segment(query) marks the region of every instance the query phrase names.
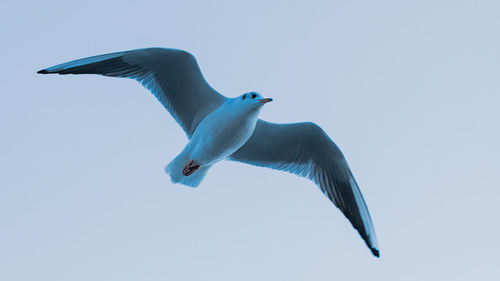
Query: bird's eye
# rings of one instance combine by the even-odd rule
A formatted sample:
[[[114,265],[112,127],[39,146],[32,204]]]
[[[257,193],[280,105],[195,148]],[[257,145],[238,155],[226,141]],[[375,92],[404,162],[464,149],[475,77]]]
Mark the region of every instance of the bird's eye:
[[[245,93],[242,97],[242,100],[245,100],[246,96],[246,95]]]
[[[251,97],[253,100],[256,96],[256,94],[252,94]]]

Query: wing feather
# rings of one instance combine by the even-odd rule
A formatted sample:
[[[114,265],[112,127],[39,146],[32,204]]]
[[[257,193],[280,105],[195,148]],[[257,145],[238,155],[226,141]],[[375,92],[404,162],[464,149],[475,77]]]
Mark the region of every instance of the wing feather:
[[[142,85],[153,93],[181,126],[190,139],[198,124],[206,115],[214,110],[224,102],[226,98],[213,89],[205,80],[194,57],[189,53],[181,50],[160,48],[148,48],[100,55],[76,60],[54,66],[38,71],[42,74],[98,74],[106,76],[130,78],[139,81]]]
[[[322,129],[313,123],[277,124],[259,120],[252,136],[243,147],[231,155],[230,159],[250,164],[286,171],[313,180],[324,194],[341,210],[361,236],[374,255],[379,257],[379,251],[376,236],[368,209],[357,184],[341,151]]]

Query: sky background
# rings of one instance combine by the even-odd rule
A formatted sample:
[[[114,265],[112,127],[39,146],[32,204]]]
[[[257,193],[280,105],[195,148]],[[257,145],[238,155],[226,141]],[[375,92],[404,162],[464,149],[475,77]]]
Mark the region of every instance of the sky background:
[[[411,280],[500,280],[499,256],[500,120],[500,26],[499,1],[394,1],[240,1],[112,1],[3,1],[0,16],[1,47],[0,90],[0,281],[75,280]],[[182,130],[149,92],[133,80],[91,76],[40,76],[35,71],[52,65],[92,55],[153,46],[184,49],[195,55],[207,81],[219,92],[231,98],[250,90],[275,99],[262,110],[261,118],[276,122],[312,121],[320,125],[342,149],[361,188],[373,219],[381,251],[380,260],[373,257],[353,227],[312,182],[283,172],[226,161],[214,166],[197,190],[171,183],[163,168],[188,142]]]

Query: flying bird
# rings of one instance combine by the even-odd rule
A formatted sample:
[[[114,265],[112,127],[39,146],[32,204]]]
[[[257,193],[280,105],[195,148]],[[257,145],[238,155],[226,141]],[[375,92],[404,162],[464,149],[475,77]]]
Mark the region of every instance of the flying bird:
[[[106,76],[130,78],[136,80],[153,93],[184,130],[189,140],[182,152],[165,167],[165,171],[170,175],[172,182],[194,187],[198,186],[211,166],[221,160],[226,159],[289,172],[310,179],[316,183],[320,189],[343,213],[359,233],[373,254],[379,258],[379,250],[373,224],[367,207],[359,188],[345,159],[339,148],[319,126],[311,122],[284,124],[271,123],[258,118],[261,109],[272,98],[263,98],[258,92],[248,92],[234,98],[225,97],[212,88],[204,78],[194,56],[183,50],[164,48],[147,48],[100,55],[76,60],[46,68],[37,72],[41,74],[98,74]]]

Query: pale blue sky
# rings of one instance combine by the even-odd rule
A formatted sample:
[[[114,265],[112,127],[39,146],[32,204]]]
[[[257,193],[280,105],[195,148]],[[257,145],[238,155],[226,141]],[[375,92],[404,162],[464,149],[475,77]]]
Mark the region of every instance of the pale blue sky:
[[[142,1],[138,3],[89,1],[4,1],[0,13],[1,48],[0,121],[0,280],[94,280],[499,280],[500,223],[499,122],[500,88],[500,5],[498,1],[332,1],[300,3],[256,1],[234,2]],[[228,161],[215,165],[197,190],[172,184],[162,168],[186,145],[185,135],[166,110],[139,84],[131,80],[90,76],[41,76],[34,73],[41,68],[81,57],[151,46],[180,48],[194,53],[209,84],[226,96],[235,96],[252,89],[276,100],[263,109],[261,117],[274,122],[312,121],[318,123],[342,149],[360,185],[372,215],[381,251],[381,259],[375,259],[347,220],[310,181],[288,174]]]

